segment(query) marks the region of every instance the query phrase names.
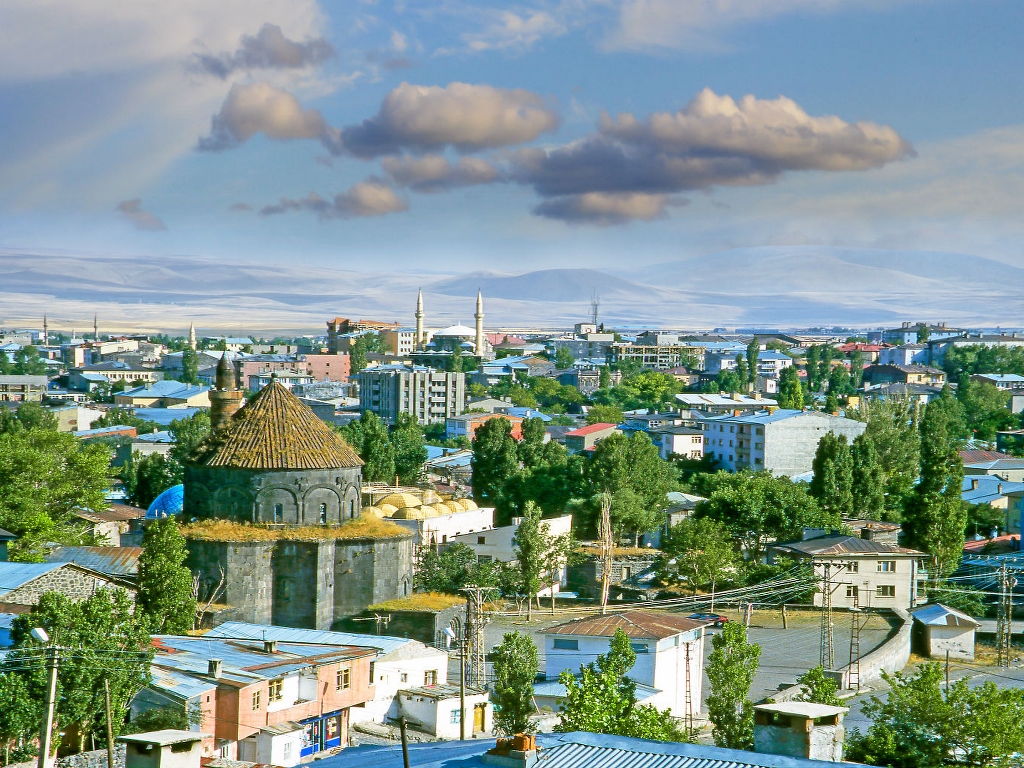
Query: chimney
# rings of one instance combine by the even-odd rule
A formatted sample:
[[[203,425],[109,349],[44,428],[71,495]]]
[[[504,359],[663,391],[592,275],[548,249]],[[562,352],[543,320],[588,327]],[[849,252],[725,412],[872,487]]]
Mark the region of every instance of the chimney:
[[[215,679],[220,679],[222,672],[222,659],[212,658],[208,660],[208,676]]]
[[[738,409],[736,409],[732,412],[734,417],[738,417],[742,415],[742,410]]]
[[[500,768],[531,768],[538,763],[536,737],[531,734],[517,734],[511,739],[498,738],[494,747],[482,755],[482,762],[486,765],[498,766]]]
[[[277,651],[277,640],[264,640],[264,653],[271,654],[275,654]]]
[[[979,485],[979,480],[976,478],[972,478],[971,481],[971,489],[973,490],[977,490]]]

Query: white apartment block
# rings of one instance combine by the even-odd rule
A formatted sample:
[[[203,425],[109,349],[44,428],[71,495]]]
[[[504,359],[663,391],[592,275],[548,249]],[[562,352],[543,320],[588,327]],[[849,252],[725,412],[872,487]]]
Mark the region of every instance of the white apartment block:
[[[389,424],[395,424],[400,414],[410,414],[421,425],[443,422],[448,418],[461,415],[466,407],[465,373],[444,371],[421,366],[387,365],[363,370],[359,373],[360,397],[361,410],[374,412]]]

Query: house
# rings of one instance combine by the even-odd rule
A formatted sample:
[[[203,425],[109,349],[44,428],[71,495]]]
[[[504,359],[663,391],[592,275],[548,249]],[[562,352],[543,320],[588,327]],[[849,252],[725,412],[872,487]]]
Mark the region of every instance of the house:
[[[757,362],[757,373],[763,376],[773,379],[778,379],[784,369],[793,365],[793,358],[786,353],[773,350],[763,350],[758,353]]]
[[[930,346],[923,343],[911,343],[898,346],[880,348],[874,359],[869,361],[881,365],[892,365],[905,366],[917,364],[926,365],[930,362]]]
[[[750,395],[734,393],[728,395],[703,393],[681,393],[676,395],[676,399],[686,408],[707,413],[732,413],[737,410],[748,411],[757,411],[777,406],[777,401],[762,397],[757,393]]]
[[[231,352],[241,352],[243,348],[252,346],[253,340],[247,337],[227,337],[209,336],[202,338],[203,345],[210,347],[219,347]]]
[[[674,426],[681,423],[679,414],[674,412],[662,413],[643,411],[635,411],[624,414],[623,428],[648,432],[665,427]]]
[[[136,385],[155,382],[163,378],[163,374],[153,369],[136,364],[117,361],[107,361],[88,364],[74,369],[69,373],[69,387],[86,390],[86,386],[77,386],[81,380],[94,381],[94,379],[88,379],[86,375],[101,376],[108,383],[124,382],[128,385]]]
[[[1024,459],[1018,458],[1001,458],[987,461],[964,463],[964,472],[966,476],[985,475],[991,475],[1004,481],[1017,483],[1024,482]]]
[[[137,453],[146,456],[157,454],[167,457],[175,443],[174,435],[168,430],[159,430],[159,431],[136,436],[130,443],[126,443],[116,446],[114,459],[111,466],[118,467],[122,466],[127,462]]]
[[[882,354],[889,348],[878,344],[874,344],[859,342],[853,342],[839,345],[835,348],[843,355],[849,357],[855,353],[859,352],[864,360],[868,363],[878,362]],[[909,360],[905,362],[927,362],[927,360],[920,361],[914,360]],[[926,352],[927,348],[925,345],[921,345]]]
[[[517,440],[522,440],[522,418],[499,413],[482,413],[470,414],[448,417],[445,422],[446,428],[445,437],[449,440],[464,438],[470,441],[474,439],[477,430],[487,422],[494,418],[505,419],[511,423],[511,436]],[[506,402],[501,406],[508,406]]]
[[[970,334],[952,338],[939,338],[929,339],[928,343],[930,351],[930,365],[941,365],[948,350],[968,346],[977,346],[1007,348],[1017,348],[1024,347],[1024,333],[1018,332],[1008,333],[986,334],[982,333]]]
[[[991,384],[1001,390],[1011,390],[1024,388],[1024,376],[1013,374],[975,374],[970,377],[972,381]]]
[[[164,729],[157,731],[131,734],[118,737],[117,742],[125,745],[124,768],[198,768],[201,764],[202,759],[211,750],[203,744],[212,740],[212,735],[187,730]]]
[[[326,749],[347,746],[350,710],[373,699],[375,687],[370,675],[377,648],[329,644],[159,635],[153,637],[152,682],[131,701],[132,717],[151,709],[175,705],[198,709],[202,717],[196,728],[213,734],[219,755],[231,759],[290,767]]]
[[[5,374],[0,376],[0,402],[41,402],[48,386],[48,377],[44,375],[27,375]]]
[[[572,370],[559,373],[557,379],[559,383],[568,386],[572,386],[579,390],[581,394],[587,396],[600,389],[601,375],[601,368],[595,367],[580,367]],[[609,386],[617,386],[621,381],[623,372],[616,370],[608,370]]]
[[[372,665],[374,692],[373,698],[350,709],[350,723],[363,722],[383,723],[399,716],[399,704],[396,698],[400,689],[410,686],[443,684],[447,683],[448,653],[413,639],[378,635],[303,629],[228,621],[204,633],[206,638],[249,640],[266,640],[290,643],[314,643],[324,645],[371,647],[378,651]]]
[[[637,343],[623,342],[609,344],[607,354],[609,363],[614,364],[626,362],[639,364],[643,368],[658,370],[666,370],[678,367],[688,359],[696,359],[702,367],[704,363],[705,349],[686,342],[673,341],[671,336],[661,335],[654,341],[661,341],[665,343],[643,343],[638,336]]]
[[[471,375],[473,383],[479,383],[485,386],[492,386],[500,381],[514,376],[545,377],[553,376],[556,370],[553,362],[541,357],[527,356],[510,356],[498,359],[482,361],[477,371]]]
[[[925,580],[926,574],[919,564],[920,560],[927,557],[926,553],[855,536],[845,535],[826,535],[802,541],[776,544],[771,548],[771,552],[810,562],[817,578],[824,580],[826,572],[832,587],[832,606],[843,608],[900,608],[908,610],[926,602]],[[814,605],[819,608],[823,602],[820,588],[814,595]]]
[[[210,407],[209,386],[192,385],[172,380],[162,380],[152,384],[125,390],[114,395],[114,404],[119,407],[155,407],[164,408],[178,406]]]
[[[647,702],[663,710],[670,710],[675,717],[689,719],[698,713],[702,697],[703,653],[705,623],[677,615],[636,610],[629,610],[575,620],[544,629],[545,676],[547,680],[557,679],[564,669],[577,674],[581,665],[591,664],[597,656],[608,652],[611,639],[619,628],[628,636],[637,661],[629,674],[633,681],[655,688],[658,692]]]
[[[565,443],[568,450],[575,453],[593,449],[598,442],[616,431],[618,425],[600,422],[583,427],[565,433]]]
[[[0,562],[8,562],[8,549],[11,542],[16,541],[19,537],[9,531],[0,528]]]
[[[262,371],[248,376],[248,387],[251,392],[257,392],[269,385],[272,381],[276,381],[289,390],[301,388],[314,382],[314,378],[304,370],[286,369],[279,369],[271,371]]]
[[[0,612],[18,614],[29,613],[44,592],[56,591],[73,600],[85,600],[101,589],[124,589],[134,600],[135,588],[124,580],[108,576],[79,565],[65,562],[43,563],[19,563],[3,561],[0,565]]]
[[[829,432],[845,436],[849,442],[865,431],[866,423],[818,412],[777,409],[747,414],[737,411],[735,415],[710,417],[705,422],[705,454],[713,458],[723,470],[736,471],[744,469],[765,470],[777,475],[794,476],[810,472],[820,439]]]
[[[699,460],[703,458],[704,452],[704,434],[701,430],[681,425],[667,426],[651,430],[649,434],[654,444],[658,446],[661,457],[667,460],[674,455],[691,460]]]
[[[493,708],[486,690],[467,686],[464,691],[464,703],[460,696],[460,685],[432,684],[403,689],[398,692],[396,699],[399,703],[399,715],[404,717],[415,727],[441,739],[454,740],[462,738],[462,717],[466,718],[467,725],[465,732],[467,738],[473,738],[474,734],[490,732],[493,726]]]
[[[44,556],[44,561],[50,563],[73,563],[108,577],[135,583],[138,575],[139,558],[143,551],[142,547],[126,546],[57,546]]]
[[[912,611],[914,623],[912,630],[912,645],[915,652],[922,656],[939,659],[948,658],[972,661],[975,655],[975,634],[981,623],[958,610],[938,603],[934,603]]]
[[[641,547],[617,547],[613,548],[609,582],[611,599],[653,599],[659,590],[653,587],[651,579],[655,574],[655,568],[660,552],[647,546]],[[566,587],[581,597],[593,599],[600,597],[604,565],[601,548],[597,545],[582,546],[583,557],[568,567],[566,575]]]
[[[930,340],[938,340],[963,336],[967,333],[964,329],[948,327],[945,323],[933,324],[904,322],[901,327],[883,330],[882,339],[885,343],[899,345],[914,343],[918,341],[921,335]]]
[[[864,396],[873,399],[882,399],[891,398],[911,400],[924,405],[939,397],[942,392],[942,387],[919,384],[912,384],[894,383],[880,385],[865,391]]]
[[[865,385],[873,387],[888,384],[924,385],[942,387],[946,382],[946,374],[940,369],[925,365],[914,364],[906,365],[887,364],[867,366],[864,370],[863,378]]]
[[[346,353],[336,354],[322,354],[311,353],[298,356],[299,363],[305,365],[306,372],[313,377],[316,382],[329,381],[343,383],[349,382],[351,363],[350,355]]]
[[[970,504],[986,504],[995,509],[1005,510],[1007,515],[1004,530],[1010,533],[1020,533],[1020,518],[1010,514],[1009,507],[1010,494],[1024,491],[1024,482],[1010,482],[994,475],[987,474],[981,475],[965,475],[962,484],[962,492],[961,497],[964,502]],[[987,535],[989,531],[978,532]]]

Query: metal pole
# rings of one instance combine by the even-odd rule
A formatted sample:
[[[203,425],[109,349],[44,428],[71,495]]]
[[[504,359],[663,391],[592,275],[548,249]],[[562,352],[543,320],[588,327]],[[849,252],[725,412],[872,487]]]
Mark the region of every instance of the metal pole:
[[[460,740],[466,740],[466,731],[465,726],[466,714],[465,695],[466,691],[465,684],[465,660],[466,638],[462,637],[462,646],[459,657],[460,661]]]
[[[409,757],[405,716],[399,718],[400,735],[404,768],[410,768],[410,762]]]
[[[106,719],[106,729],[108,762],[108,768],[114,768],[114,754],[113,731],[109,680],[104,678],[105,711]]]
[[[48,759],[51,748],[51,738],[53,726],[56,697],[57,672],[59,660],[57,647],[47,647],[47,658],[48,678],[44,704],[44,716],[40,736],[40,747],[38,759],[38,768],[47,768]]]
[[[945,653],[945,690],[948,695],[950,684],[950,679],[949,656],[949,649]]]

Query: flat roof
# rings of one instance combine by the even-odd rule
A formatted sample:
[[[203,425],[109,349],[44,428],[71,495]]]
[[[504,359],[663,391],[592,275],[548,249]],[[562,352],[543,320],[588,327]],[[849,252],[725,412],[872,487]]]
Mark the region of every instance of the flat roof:
[[[212,738],[211,734],[185,730],[169,729],[119,736],[117,741],[163,746],[186,742],[194,742],[201,741],[205,738]]]
[[[755,705],[755,711],[771,712],[809,718],[827,717],[848,712],[848,707],[828,705],[810,702],[796,701],[786,701],[775,703]]]

